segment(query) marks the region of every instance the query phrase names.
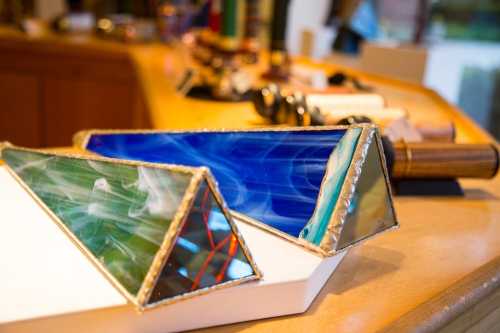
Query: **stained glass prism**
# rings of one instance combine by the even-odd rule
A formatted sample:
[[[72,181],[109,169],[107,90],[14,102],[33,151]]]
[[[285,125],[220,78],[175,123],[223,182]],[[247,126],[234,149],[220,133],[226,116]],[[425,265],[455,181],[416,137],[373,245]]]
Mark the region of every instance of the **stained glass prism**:
[[[366,154],[366,158],[350,202],[344,222],[345,226],[338,235],[337,250],[339,250],[362,240],[369,235],[375,234],[391,227],[396,219],[394,213],[390,199],[390,194],[384,178],[384,173],[380,159],[381,156],[377,142],[372,142],[368,147]]]
[[[258,278],[260,274],[221,197],[208,169],[114,160],[104,158],[50,153],[7,146],[1,150],[1,156],[8,169],[66,233],[101,270],[114,286],[141,310],[210,291],[222,287]]]
[[[210,168],[219,184],[221,192],[235,216],[300,245],[307,249],[324,256],[329,255],[380,232],[397,226],[379,135],[376,128],[370,125],[358,125],[347,127],[285,128],[276,128],[249,130],[180,131],[89,131],[77,133],[75,143],[85,149],[103,156],[150,162],[181,164],[195,167],[204,166]],[[382,224],[378,219],[371,220],[372,215],[363,213],[367,202],[383,205],[382,210],[389,209]],[[375,191],[365,179],[376,175],[381,182],[376,187],[385,199],[380,201],[371,200],[367,201],[365,191]],[[344,236],[343,230],[351,230],[352,224],[367,224],[353,237]],[[368,150],[379,158],[367,160]],[[364,198],[363,205],[353,202]],[[370,227],[372,222],[381,227]],[[361,182],[360,173],[365,170]]]
[[[199,188],[188,216],[170,255],[158,279],[149,301],[153,303],[185,292],[213,286],[236,279],[253,275],[253,270],[239,244],[236,235],[231,232],[231,227],[221,210],[207,183],[203,182]]]

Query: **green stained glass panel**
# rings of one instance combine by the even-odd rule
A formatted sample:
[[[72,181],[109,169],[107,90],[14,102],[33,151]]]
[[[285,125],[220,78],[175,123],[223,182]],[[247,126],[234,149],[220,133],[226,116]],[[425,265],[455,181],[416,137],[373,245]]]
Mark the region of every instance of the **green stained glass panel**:
[[[171,171],[166,169],[120,164],[103,161],[82,159],[7,148],[2,151],[2,157],[9,166],[38,197],[87,248],[120,283],[133,295],[137,294],[152,261],[176,212],[189,184],[192,174]]]

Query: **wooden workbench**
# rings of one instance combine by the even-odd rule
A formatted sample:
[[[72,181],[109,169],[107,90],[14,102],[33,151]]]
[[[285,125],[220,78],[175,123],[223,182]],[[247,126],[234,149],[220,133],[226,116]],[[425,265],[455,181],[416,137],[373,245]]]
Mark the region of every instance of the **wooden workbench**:
[[[308,311],[301,315],[282,317],[209,329],[206,332],[368,332],[381,331],[390,332],[447,330],[451,332],[462,331],[498,331],[500,327],[500,252],[500,177],[490,181],[474,180],[461,181],[467,195],[462,198],[424,197],[397,197],[394,204],[402,227],[395,232],[387,233],[351,250]],[[178,68],[178,61],[183,58],[167,47],[157,45],[105,46],[99,41],[91,41],[92,47],[100,48],[102,52],[115,52],[115,48],[128,53],[133,61],[145,98],[153,126],[157,128],[235,128],[262,126],[266,123],[254,112],[250,103],[219,103],[187,99],[175,94],[171,77]],[[460,112],[432,91],[406,83],[368,75],[334,65],[315,64],[305,59],[297,59],[302,63],[323,68],[330,72],[341,69],[357,75],[384,95],[391,106],[402,106],[408,109],[413,119],[452,119],[457,125],[458,142],[490,142],[492,138]],[[56,42],[64,46],[78,42],[67,40]]]

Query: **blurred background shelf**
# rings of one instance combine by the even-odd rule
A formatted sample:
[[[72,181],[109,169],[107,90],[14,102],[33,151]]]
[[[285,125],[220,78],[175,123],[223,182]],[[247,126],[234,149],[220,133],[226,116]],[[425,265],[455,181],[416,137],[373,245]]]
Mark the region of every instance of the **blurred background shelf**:
[[[142,45],[129,45],[100,40],[90,37],[59,37],[31,38],[3,27],[0,31],[0,97],[3,102],[0,118],[0,137],[22,145],[37,147],[69,145],[71,137],[76,131],[88,128],[151,128],[162,129],[231,127],[236,128],[264,126],[267,122],[258,116],[250,102],[229,102],[206,101],[185,97],[175,92],[175,79],[184,65],[183,53],[177,49],[158,44]],[[493,139],[460,111],[432,90],[417,84],[364,72],[344,66],[337,62],[331,64],[297,56],[296,63],[324,70],[328,74],[340,71],[354,75],[375,88],[376,92],[384,96],[389,106],[406,108],[413,120],[453,120],[457,128],[457,142],[489,142]]]
[[[0,115],[0,137],[22,145],[35,147],[68,145],[76,130],[89,127],[114,128],[143,128],[151,125],[140,83],[126,47],[94,40],[83,40],[59,37],[45,38],[31,38],[7,28],[1,28],[0,33],[0,98],[2,105]]]

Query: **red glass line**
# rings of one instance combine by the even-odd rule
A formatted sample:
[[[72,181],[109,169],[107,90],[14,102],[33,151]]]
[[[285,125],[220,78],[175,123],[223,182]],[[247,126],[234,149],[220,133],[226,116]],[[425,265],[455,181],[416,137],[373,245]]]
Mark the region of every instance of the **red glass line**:
[[[215,248],[215,244],[213,236],[208,224],[209,220],[209,214],[210,206],[207,210],[207,206],[209,201],[209,195],[210,193],[208,188],[206,188],[202,198],[201,207],[202,219],[205,225],[206,233],[207,231],[207,237],[209,241],[211,248],[213,249]]]
[[[201,279],[214,256],[216,252],[220,250],[230,239],[232,235],[228,235],[228,236],[218,243],[216,247],[212,250],[210,252],[207,256],[207,257],[204,261],[199,271],[194,278],[191,290],[192,291],[198,288]]]
[[[230,262],[232,261],[234,256],[235,256],[238,249],[238,242],[235,236],[233,235],[232,235],[228,251],[228,255],[221,269],[217,275],[216,278],[216,282],[218,283],[222,281],[226,274],[226,272]]]

